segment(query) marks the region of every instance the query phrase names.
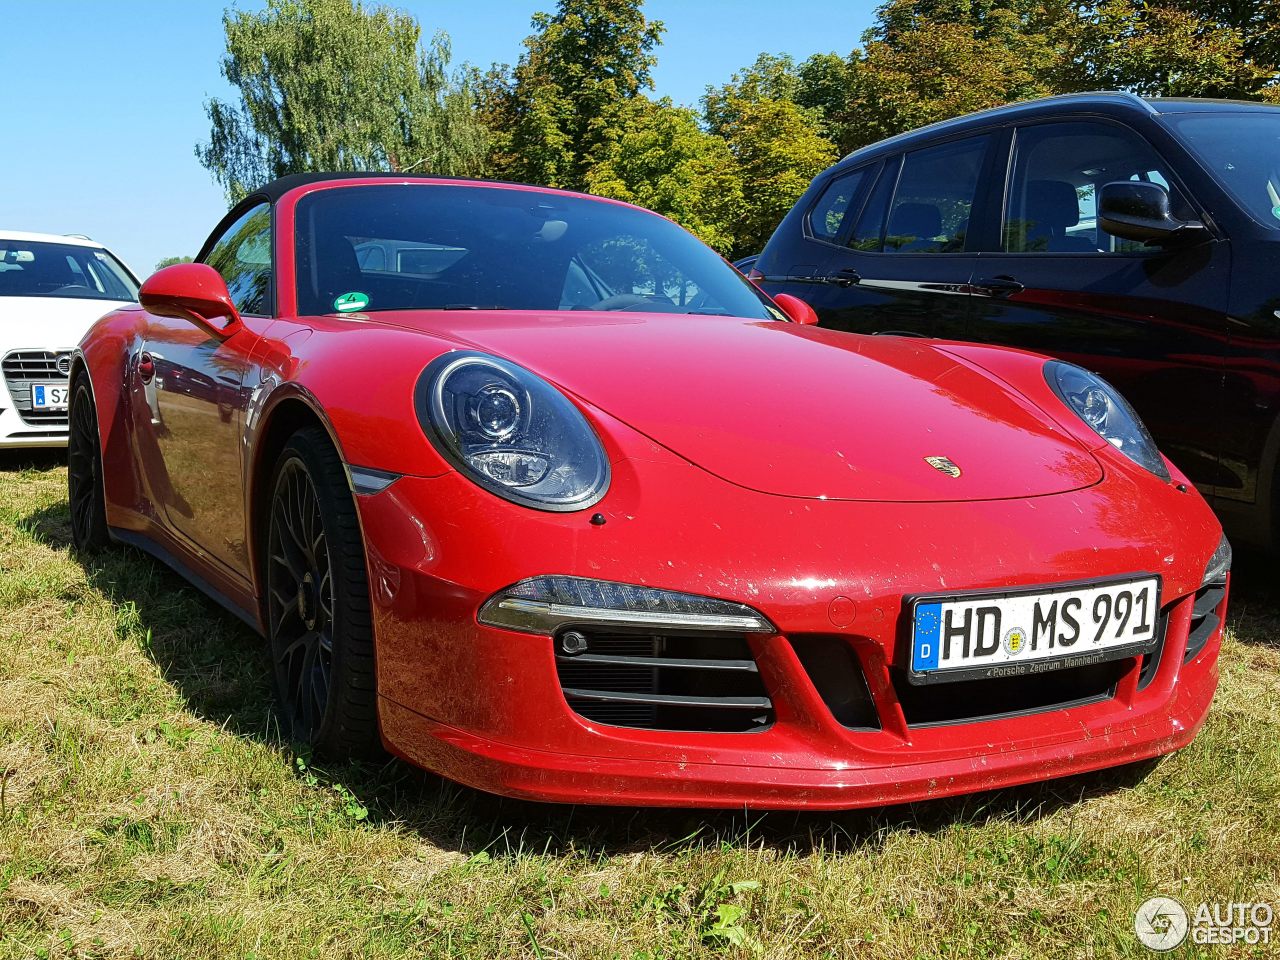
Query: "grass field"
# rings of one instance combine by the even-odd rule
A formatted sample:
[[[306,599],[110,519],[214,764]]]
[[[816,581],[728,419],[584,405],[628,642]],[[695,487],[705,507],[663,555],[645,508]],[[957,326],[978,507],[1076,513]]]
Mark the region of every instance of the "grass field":
[[[64,471],[58,457],[10,458],[0,470],[0,958],[61,957],[247,958],[426,957],[637,958],[719,956],[783,958],[1066,957],[1151,956],[1132,934],[1134,908],[1150,894],[1174,894],[1186,902],[1280,900],[1280,585],[1264,558],[1240,557],[1221,685],[1209,722],[1192,747],[1157,764],[966,798],[850,815],[756,815],[545,807],[485,797],[393,762],[378,768],[314,768],[278,740],[269,704],[263,646],[255,636],[151,560],[121,547],[82,565],[69,553]],[[1177,956],[1273,956],[1280,948],[1187,946]]]

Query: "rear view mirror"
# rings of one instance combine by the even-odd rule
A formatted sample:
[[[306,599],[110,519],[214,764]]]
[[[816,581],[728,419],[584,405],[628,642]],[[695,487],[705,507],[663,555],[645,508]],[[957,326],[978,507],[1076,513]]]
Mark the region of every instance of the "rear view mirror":
[[[775,303],[792,322],[804,325],[814,325],[818,324],[818,318],[812,307],[807,303],[799,298],[792,295],[783,293],[775,295],[773,299]]]
[[[209,265],[197,263],[185,263],[170,266],[156,272],[143,283],[139,296],[140,304],[152,313],[192,321],[219,339],[227,339],[241,328],[241,319],[221,275]]]
[[[1165,243],[1197,240],[1208,234],[1206,228],[1199,221],[1182,221],[1171,214],[1169,192],[1159,184],[1142,181],[1118,181],[1104,184],[1101,190],[1098,217],[1101,228],[1114,236],[1155,245]]]

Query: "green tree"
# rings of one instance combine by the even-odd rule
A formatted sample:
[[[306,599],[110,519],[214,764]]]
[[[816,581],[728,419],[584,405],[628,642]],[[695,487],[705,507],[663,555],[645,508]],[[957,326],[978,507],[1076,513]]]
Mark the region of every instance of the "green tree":
[[[807,187],[811,179],[837,159],[834,146],[821,134],[822,124],[818,112],[800,107],[795,100],[799,87],[793,63],[789,58],[764,55],[721,87],[709,88],[703,102],[705,119],[710,132],[724,140],[734,160],[744,199],[742,213],[736,225],[732,255],[739,256],[759,251],[781,219]]]
[[[1142,0],[1106,0],[1081,9],[1083,30],[1076,61],[1080,71],[1108,86],[1128,89],[1143,95],[1274,99],[1278,93],[1275,83],[1280,53],[1280,31],[1274,18],[1280,14],[1280,2],[1269,0],[1258,3],[1149,3]],[[1258,12],[1270,7],[1270,21],[1258,21]]]
[[[838,116],[841,151],[846,151],[902,131],[977,110],[1051,94],[1074,82],[1071,66],[1082,26],[1075,5],[1068,0],[891,0],[877,9],[877,24],[863,36],[863,47],[849,56],[846,72],[847,103]]]
[[[238,104],[213,99],[205,105],[212,127],[209,141],[196,147],[196,154],[234,201],[261,183],[291,173],[321,170],[379,170],[473,175],[484,170],[486,133],[475,117],[472,94],[464,81],[449,75],[449,39],[441,32],[423,47],[420,27],[412,17],[383,6],[366,6],[359,0],[268,0],[261,13],[228,9],[223,15],[227,53],[221,64],[222,73],[240,95]]]
[[[158,271],[164,268],[172,265],[193,262],[193,258],[189,256],[169,256],[163,258],[157,262],[154,269]]]
[[[531,21],[535,32],[524,41],[524,51],[514,69],[496,66],[478,82],[482,119],[495,134],[490,159],[498,174],[512,179],[572,189],[584,189],[592,166],[611,153],[629,102],[651,87],[651,73],[664,25],[644,18],[641,0],[560,0],[554,14],[536,13]]]
[[[596,163],[588,170],[584,186],[590,192],[632,202],[668,216],[723,253],[734,253],[737,243],[736,231],[743,214],[743,189],[737,166],[726,142],[701,129],[695,111],[676,106],[666,99],[656,102],[641,96],[628,101],[618,114],[619,130],[604,146]]]

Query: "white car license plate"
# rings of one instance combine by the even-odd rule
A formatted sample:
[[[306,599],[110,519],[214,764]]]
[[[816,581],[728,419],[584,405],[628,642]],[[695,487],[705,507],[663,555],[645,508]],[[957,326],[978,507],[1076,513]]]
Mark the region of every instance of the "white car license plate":
[[[67,410],[69,401],[69,385],[65,383],[34,383],[31,388],[31,399],[33,409],[42,410]]]
[[[1102,583],[1014,590],[998,593],[913,598],[909,681],[921,684],[980,678],[1015,677],[1128,657],[1152,650],[1157,642],[1161,580],[1156,575]]]

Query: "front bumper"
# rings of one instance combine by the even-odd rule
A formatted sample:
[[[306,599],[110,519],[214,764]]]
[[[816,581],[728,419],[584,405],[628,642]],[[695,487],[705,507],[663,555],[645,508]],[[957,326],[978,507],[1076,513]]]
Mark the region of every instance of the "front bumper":
[[[35,410],[31,401],[31,388],[34,383],[64,384],[68,375],[59,368],[59,363],[69,369],[70,351],[33,350],[10,350],[0,360],[0,448],[65,447],[68,439],[68,416],[66,411]]]
[[[939,504],[900,504],[806,501],[755,494],[656,453],[654,460],[615,462],[613,490],[598,508],[609,522],[593,527],[585,515],[541,514],[489,498],[459,476],[402,478],[381,493],[357,497],[367,546],[378,650],[380,711],[384,742],[392,751],[444,776],[492,792],[540,800],[635,805],[851,808],[954,794],[1077,773],[1160,755],[1188,744],[1204,721],[1215,689],[1225,592],[1211,634],[1196,655],[1185,659],[1197,588],[1221,530],[1201,498],[1119,470],[1091,489],[1029,500]],[[572,708],[561,688],[552,638],[481,626],[475,612],[493,592],[526,577],[551,572],[642,584],[735,600],[761,611],[779,631],[747,638],[774,712],[768,725],[751,732],[672,731],[614,726],[587,719]],[[904,595],[1058,582],[1155,571],[1163,577],[1164,645],[1154,665],[1136,657],[1120,663],[1108,694],[1082,703],[977,720],[917,724],[901,699]],[[844,726],[795,652],[801,637],[848,645],[864,675],[877,718],[874,728]],[[973,717],[993,711],[975,702]]]

